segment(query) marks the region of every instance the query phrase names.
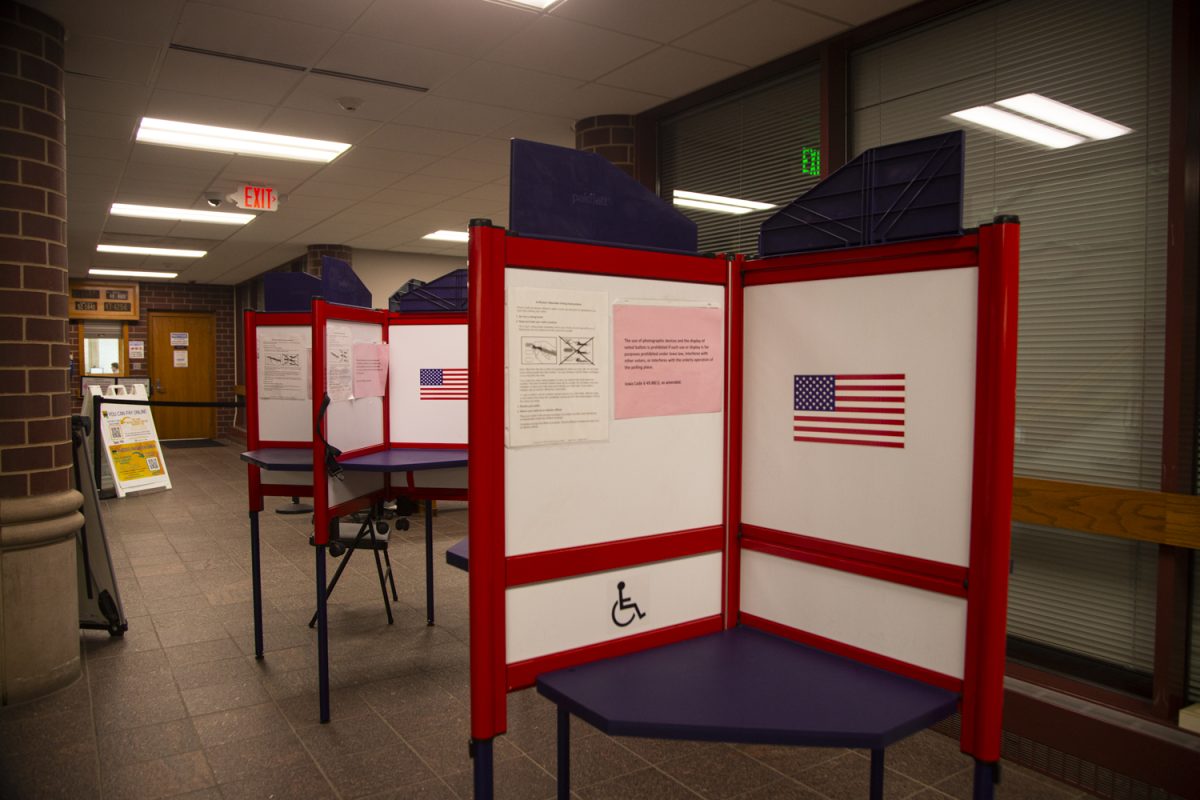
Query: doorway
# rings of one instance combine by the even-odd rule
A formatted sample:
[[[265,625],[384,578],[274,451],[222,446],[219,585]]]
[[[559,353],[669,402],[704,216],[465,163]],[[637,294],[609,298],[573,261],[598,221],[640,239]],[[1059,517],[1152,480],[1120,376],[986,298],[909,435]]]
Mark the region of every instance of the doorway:
[[[148,319],[150,349],[150,397],[156,400],[178,402],[214,402],[216,397],[215,334],[217,328],[213,313],[195,312],[149,312]],[[210,439],[216,437],[216,408],[181,408],[159,407],[152,411],[160,440],[187,439]]]

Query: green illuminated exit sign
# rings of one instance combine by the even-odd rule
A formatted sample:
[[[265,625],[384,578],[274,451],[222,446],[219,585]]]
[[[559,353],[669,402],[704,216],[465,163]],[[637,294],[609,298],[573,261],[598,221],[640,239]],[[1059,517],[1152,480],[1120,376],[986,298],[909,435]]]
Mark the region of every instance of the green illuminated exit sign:
[[[801,151],[801,173],[820,177],[821,172],[821,157],[819,148],[805,147]]]

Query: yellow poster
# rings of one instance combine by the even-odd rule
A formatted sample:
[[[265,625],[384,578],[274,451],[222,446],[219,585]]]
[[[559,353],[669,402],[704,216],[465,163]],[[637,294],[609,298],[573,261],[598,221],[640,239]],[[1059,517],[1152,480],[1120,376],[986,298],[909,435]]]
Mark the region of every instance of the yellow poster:
[[[157,476],[163,473],[162,464],[155,441],[145,441],[110,445],[109,450],[117,480],[123,483]]]

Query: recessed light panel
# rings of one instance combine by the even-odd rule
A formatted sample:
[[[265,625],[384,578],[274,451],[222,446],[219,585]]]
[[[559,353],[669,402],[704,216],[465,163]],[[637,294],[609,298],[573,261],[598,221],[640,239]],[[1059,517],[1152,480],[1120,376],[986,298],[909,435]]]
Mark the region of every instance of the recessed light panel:
[[[953,117],[1052,148],[1060,149],[1079,144],[1087,140],[1082,137],[991,106],[980,106],[950,114]]]
[[[164,256],[188,258],[199,258],[205,256],[208,251],[200,250],[164,248],[127,245],[97,244],[97,252],[155,256]]]
[[[349,144],[330,141],[288,136],[151,118],[143,118],[137,134],[138,141],[186,148],[274,158],[327,163],[349,148]]]
[[[540,10],[544,10],[552,6],[562,0],[491,0],[504,5],[509,5]]]
[[[995,104],[1095,140],[1109,139],[1130,133],[1131,129],[1071,106],[1034,93],[1030,93],[998,101]]]
[[[139,271],[131,270],[105,269],[93,268],[88,270],[90,275],[131,277],[140,278],[164,278],[168,279],[177,277],[178,273],[172,272]]]
[[[236,213],[139,205],[119,203],[114,203],[109,212],[114,215],[143,218],[201,222],[207,223],[244,225],[254,219],[256,215]]]
[[[673,190],[673,204],[679,206],[736,215],[740,215],[762,210],[776,208],[773,204],[681,190]]]
[[[469,241],[469,233],[464,231],[439,230],[421,237],[424,239],[437,241],[441,241],[465,243]]]

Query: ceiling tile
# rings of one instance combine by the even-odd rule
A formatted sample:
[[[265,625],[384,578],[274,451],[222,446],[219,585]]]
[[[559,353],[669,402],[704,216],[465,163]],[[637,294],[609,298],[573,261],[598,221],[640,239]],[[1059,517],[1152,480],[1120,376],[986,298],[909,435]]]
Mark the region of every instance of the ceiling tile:
[[[262,65],[235,61],[187,52],[171,50],[167,53],[160,71],[156,88],[185,92],[251,103],[275,105],[298,83],[301,74],[295,71]]]
[[[68,156],[67,164],[68,172],[71,176],[88,174],[106,176],[119,179],[125,167],[125,161],[121,159],[97,158],[72,154]]]
[[[120,235],[127,234],[151,237],[156,236],[168,236],[175,223],[167,220],[153,220],[109,215],[103,229],[105,235]]]
[[[915,0],[781,0],[789,5],[810,11],[849,25],[859,25],[913,4]]]
[[[448,155],[476,140],[477,135],[405,125],[390,124],[381,126],[362,141],[361,145],[368,147],[407,151],[435,155]]]
[[[136,142],[132,147],[130,158],[131,163],[160,165],[208,172],[213,175],[218,174],[233,158],[233,154],[195,150],[142,142]]]
[[[361,143],[380,127],[379,121],[357,116],[350,112],[325,113],[289,108],[279,108],[274,111],[262,126],[260,130],[277,134],[315,138],[348,143],[353,145]]]
[[[377,169],[350,166],[339,163],[325,168],[320,175],[320,180],[362,187],[369,187],[374,190],[382,189],[391,185],[403,176],[403,172],[390,172]],[[375,192],[372,191],[358,199],[364,199]]]
[[[122,0],[119,13],[115,13],[110,4],[75,0],[39,0],[34,5],[48,15],[61,22],[68,31],[85,31],[91,35],[158,46],[168,41],[179,17],[183,4],[182,0]]]
[[[397,173],[391,180],[398,180],[402,175],[417,171],[435,161],[438,156],[396,150],[358,146],[348,151],[337,160],[336,165],[353,167],[361,169],[382,170]],[[381,188],[391,183],[380,184]]]
[[[401,3],[388,1],[374,3],[351,28],[352,32],[474,57],[486,52],[535,21],[539,15],[522,9],[476,0],[411,0]]]
[[[125,177],[131,180],[140,180],[178,187],[188,187],[195,193],[203,192],[213,178],[212,170],[202,170],[151,162],[130,161],[125,172]]]
[[[325,179],[314,179],[305,182],[292,193],[293,201],[303,197],[322,197],[358,201],[365,200],[376,192],[369,186],[338,183]]]
[[[433,129],[441,129],[463,133],[480,135],[487,134],[521,116],[522,112],[494,105],[473,103],[432,94],[421,97],[394,121],[401,123]]]
[[[481,137],[454,152],[455,157],[472,161],[503,165],[505,173],[509,164],[511,144],[508,138],[501,138]]]
[[[336,198],[325,195],[316,194],[306,195],[292,193],[288,194],[281,202],[281,213],[314,213],[319,215],[317,219],[323,219],[332,214],[350,207],[359,201],[354,198]]]
[[[471,189],[477,188],[480,182],[446,177],[442,177],[418,173],[404,177],[391,186],[388,190],[405,190],[410,189],[416,192],[445,195],[447,197],[453,197]]]
[[[264,185],[282,184],[289,181],[306,180],[319,174],[326,166],[318,163],[265,158],[241,155],[232,157],[221,174],[225,178],[233,178],[240,182],[258,183]]]
[[[347,34],[342,37],[317,64],[321,68],[421,87],[432,88],[456,72],[466,67],[473,59],[463,56],[370,37]]]
[[[141,117],[150,93],[148,87],[122,83],[80,75],[66,74],[64,92],[69,101],[69,110],[80,109],[129,116]]]
[[[389,187],[373,195],[368,199],[373,203],[393,204],[400,206],[416,205],[422,207],[430,207],[450,197],[451,193],[430,193],[399,187]]]
[[[356,97],[361,101],[354,115],[365,119],[379,121],[390,121],[422,98],[422,93],[390,87],[374,85],[352,80],[307,74],[282,103],[285,107],[328,113],[339,113],[338,97]]]
[[[575,139],[573,127],[576,119],[572,118],[534,114],[525,114],[494,131],[490,136],[506,140],[513,138],[519,138],[559,145],[574,147]]]
[[[192,2],[186,5],[173,39],[175,43],[219,52],[288,64],[311,66],[333,45],[339,35],[336,31],[288,20]],[[221,59],[207,57],[214,61]]]
[[[228,8],[339,30],[347,30],[373,1],[372,0],[298,0],[202,0],[208,4]]]
[[[576,120],[603,114],[636,114],[661,104],[668,99],[664,96],[651,94],[597,83],[589,83],[574,91],[564,102],[563,110],[571,112]]]
[[[551,15],[542,15],[532,24],[499,45],[485,57],[490,61],[586,80],[594,79],[656,48],[658,44],[647,39],[634,37]]]
[[[550,12],[554,15],[666,43],[709,23],[746,4],[752,0],[633,0],[626,2],[614,2],[610,0],[569,0]]]
[[[77,156],[120,160],[123,164],[133,146],[130,142],[116,139],[100,138],[87,135],[69,135],[67,139],[67,149],[68,159]]]
[[[132,141],[139,118],[133,115],[122,115],[72,108],[68,117],[67,132],[68,142],[76,132],[91,137],[120,140],[127,143]]]
[[[438,95],[483,103],[492,103],[521,110],[545,113],[556,111],[562,99],[583,83],[578,80],[479,60],[438,87]]]
[[[674,42],[675,47],[738,62],[747,66],[755,66],[811,45],[849,29],[848,25],[772,0],[760,0],[731,14]]]
[[[497,208],[497,201],[480,199],[463,195],[446,201],[436,206],[433,210],[443,210],[464,214],[468,219],[477,218],[491,218],[497,210],[503,210]],[[507,197],[501,205],[506,207]]]
[[[462,197],[472,198],[476,198],[488,201],[493,205],[502,204],[507,204],[509,197],[509,186],[501,186],[493,183],[481,186],[463,193]]]
[[[741,65],[728,61],[720,60],[670,47],[664,47],[600,79],[598,83],[671,97],[678,97],[727,77],[742,70]]]
[[[420,170],[421,174],[439,177],[452,178],[473,181],[477,185],[486,183],[508,172],[508,167],[507,163],[469,161],[457,158],[444,158]]]
[[[239,101],[226,98],[175,91],[158,88],[151,95],[145,113],[148,117],[212,125],[257,130],[271,112],[272,105]]]
[[[152,74],[160,51],[158,47],[82,34],[71,35],[66,52],[66,70],[88,76],[142,85],[147,84]]]

